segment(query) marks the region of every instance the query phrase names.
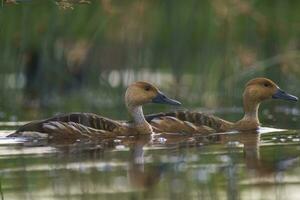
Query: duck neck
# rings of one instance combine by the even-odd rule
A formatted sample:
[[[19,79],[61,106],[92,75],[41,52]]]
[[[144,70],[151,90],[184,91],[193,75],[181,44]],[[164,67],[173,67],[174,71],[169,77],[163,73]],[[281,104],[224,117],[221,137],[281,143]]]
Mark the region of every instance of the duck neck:
[[[245,96],[243,100],[244,104],[244,115],[243,120],[259,123],[258,115],[258,111],[260,103],[256,101],[253,101],[249,99],[246,97]]]
[[[132,115],[134,122],[134,123],[139,125],[140,124],[148,123],[145,119],[143,112],[142,106],[136,106],[129,108],[129,110],[131,115]]]
[[[139,133],[143,134],[147,134],[152,133],[152,129],[151,126],[146,120],[144,116],[142,106],[128,106],[128,109],[130,113],[133,118],[133,122],[135,127],[138,131]]]

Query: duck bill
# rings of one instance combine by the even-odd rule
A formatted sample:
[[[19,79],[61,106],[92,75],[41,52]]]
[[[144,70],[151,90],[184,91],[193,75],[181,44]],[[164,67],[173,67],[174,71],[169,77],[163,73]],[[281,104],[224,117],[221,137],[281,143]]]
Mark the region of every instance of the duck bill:
[[[167,97],[161,92],[159,92],[156,97],[152,99],[152,103],[167,104],[178,106],[179,106],[182,104],[178,101],[174,100]]]
[[[298,97],[292,95],[287,93],[284,91],[278,88],[276,92],[272,97],[274,99],[281,99],[291,101],[296,101],[294,102],[298,101]]]

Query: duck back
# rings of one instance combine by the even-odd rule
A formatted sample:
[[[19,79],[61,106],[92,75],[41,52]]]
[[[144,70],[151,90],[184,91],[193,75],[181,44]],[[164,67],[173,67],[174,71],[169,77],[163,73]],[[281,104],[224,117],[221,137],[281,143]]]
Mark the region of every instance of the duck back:
[[[155,119],[159,118],[163,121],[165,117],[173,117],[179,119],[179,120],[189,122],[197,126],[206,126],[211,128],[218,132],[225,131],[231,127],[232,123],[221,119],[215,116],[210,115],[199,112],[183,111],[172,111],[174,112],[160,113],[150,115],[146,115],[145,117],[148,122],[150,122]]]
[[[66,123],[71,122],[83,125],[84,126],[99,130],[112,131],[118,127],[120,126],[120,122],[115,121],[92,113],[71,113],[67,114],[63,114],[52,117],[47,119],[34,121],[24,125],[17,129],[16,132],[8,136],[14,137],[18,135],[18,133],[27,131],[31,131],[43,133],[46,133],[47,131],[44,126],[46,124],[50,122],[62,122]]]

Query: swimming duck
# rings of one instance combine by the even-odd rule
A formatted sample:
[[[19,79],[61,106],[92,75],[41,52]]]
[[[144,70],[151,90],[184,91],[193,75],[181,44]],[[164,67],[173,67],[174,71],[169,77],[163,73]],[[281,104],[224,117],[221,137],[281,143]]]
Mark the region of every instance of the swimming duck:
[[[246,85],[243,95],[243,99],[244,117],[240,120],[234,123],[222,119],[215,116],[208,115],[200,112],[186,111],[177,111],[165,113],[160,113],[146,116],[147,121],[156,121],[156,124],[160,124],[160,129],[163,130],[163,127],[169,119],[166,119],[166,117],[170,117],[178,119],[184,122],[189,122],[198,127],[207,126],[213,129],[218,132],[223,132],[233,130],[243,131],[248,130],[254,130],[259,128],[260,124],[258,116],[258,110],[261,102],[270,99],[281,99],[291,101],[298,101],[297,97],[287,93],[279,88],[272,80],[265,78],[256,78],[249,81]],[[173,127],[174,131],[176,128],[176,123]]]
[[[144,117],[142,106],[145,104],[152,103],[176,105],[181,105],[181,103],[167,97],[157,88],[149,83],[140,81],[132,84],[127,88],[125,95],[125,103],[128,110],[133,119],[131,123],[127,122],[117,121],[94,114],[90,113],[73,113],[56,116],[48,119],[30,122],[21,127],[14,133],[8,136],[11,137],[16,137],[20,136],[27,137],[44,137],[50,139],[74,139],[79,138],[102,137],[112,137],[115,135],[140,134],[151,134],[153,130],[152,126],[148,123]]]

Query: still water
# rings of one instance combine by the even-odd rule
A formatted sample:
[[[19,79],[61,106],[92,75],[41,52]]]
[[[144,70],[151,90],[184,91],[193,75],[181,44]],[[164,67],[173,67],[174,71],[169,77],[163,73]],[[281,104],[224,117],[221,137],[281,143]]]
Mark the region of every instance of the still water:
[[[45,145],[41,143],[30,143],[20,139],[9,139],[4,137],[14,130],[13,124],[4,124],[0,135],[0,199],[9,200],[20,199],[24,200],[81,199],[87,200],[92,199],[191,199],[275,199],[300,199],[300,130],[287,130],[263,127],[259,131],[239,133],[234,132],[217,134],[213,134],[206,138],[197,138],[191,141],[177,141],[149,144],[148,139],[138,138],[133,138],[125,142],[113,141],[106,141],[96,144],[88,142],[80,142],[70,145]]]

